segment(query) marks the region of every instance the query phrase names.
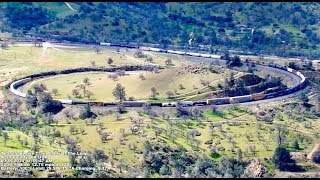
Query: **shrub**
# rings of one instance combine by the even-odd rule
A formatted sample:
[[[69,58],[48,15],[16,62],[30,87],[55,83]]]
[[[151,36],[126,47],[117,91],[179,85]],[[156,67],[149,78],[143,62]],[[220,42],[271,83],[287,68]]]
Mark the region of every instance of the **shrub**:
[[[316,163],[320,163],[320,150],[315,151],[312,155],[312,161]]]

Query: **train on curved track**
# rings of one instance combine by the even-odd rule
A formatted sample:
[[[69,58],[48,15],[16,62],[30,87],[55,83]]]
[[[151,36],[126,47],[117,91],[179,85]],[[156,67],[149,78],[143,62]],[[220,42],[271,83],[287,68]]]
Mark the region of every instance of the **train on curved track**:
[[[122,103],[127,107],[141,107],[147,104],[151,106],[168,107],[174,107],[180,104],[183,106],[193,106],[216,105],[231,104],[240,103],[272,98],[289,94],[296,92],[304,88],[306,83],[306,79],[304,75],[300,72],[291,68],[285,67],[281,65],[274,63],[269,63],[268,66],[286,71],[295,75],[300,78],[300,82],[293,87],[278,91],[269,93],[265,92],[251,94],[247,95],[231,97],[216,98],[208,99],[205,101],[189,101],[167,102],[158,102],[136,101],[123,101]],[[105,43],[101,42],[100,45],[103,46],[109,46],[131,48],[136,48],[145,51],[149,51],[167,53],[181,55],[186,55],[195,57],[199,57],[220,59],[222,56],[211,54],[207,54],[190,52],[170,50],[163,49],[143,46],[134,46],[124,45],[109,43]],[[115,106],[118,104],[115,102],[89,102],[79,101],[67,99],[56,99],[54,100],[59,101],[63,104],[78,105],[84,104],[88,104],[95,106]],[[10,91],[14,94],[20,97],[25,98],[26,94],[19,91],[19,87],[33,80],[32,78],[25,78],[13,82],[10,86]]]

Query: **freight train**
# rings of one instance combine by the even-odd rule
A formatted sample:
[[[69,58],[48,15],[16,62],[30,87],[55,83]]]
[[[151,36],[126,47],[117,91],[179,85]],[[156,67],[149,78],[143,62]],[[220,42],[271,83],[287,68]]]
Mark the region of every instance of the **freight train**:
[[[190,106],[218,105],[240,103],[272,98],[289,94],[293,93],[303,88],[305,84],[306,80],[305,76],[300,72],[291,68],[285,67],[281,65],[274,63],[269,63],[269,67],[277,68],[282,70],[287,71],[300,77],[300,82],[293,87],[283,90],[275,92],[262,92],[248,95],[232,97],[228,97],[207,99],[206,101],[190,101],[168,102],[158,102],[136,101],[127,101],[121,102],[127,107],[142,107],[145,105],[164,107],[174,107],[180,104],[185,107]],[[106,46],[112,46],[132,48],[137,48],[142,50],[149,51],[168,53],[173,54],[193,56],[197,57],[214,58],[219,58],[222,56],[210,54],[206,54],[187,52],[182,51],[168,50],[156,48],[141,46],[135,46],[121,45],[110,43],[103,43],[103,42],[99,45]],[[93,106],[115,106],[118,104],[114,102],[87,102],[71,100],[56,99],[56,101],[59,101],[64,104],[72,104],[79,105],[88,103]],[[21,86],[33,80],[32,78],[25,78],[13,82],[10,86],[10,91],[14,94],[21,97],[25,98],[26,94],[16,90]]]

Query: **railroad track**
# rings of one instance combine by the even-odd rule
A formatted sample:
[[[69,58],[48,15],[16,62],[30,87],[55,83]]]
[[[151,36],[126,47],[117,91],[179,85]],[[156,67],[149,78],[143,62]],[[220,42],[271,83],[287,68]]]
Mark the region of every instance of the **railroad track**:
[[[211,104],[217,104],[215,105],[224,104],[231,104],[233,101],[241,103],[246,103],[254,101],[264,101],[260,99],[270,99],[276,97],[281,97],[287,94],[292,94],[293,92],[300,91],[303,85],[304,89],[305,77],[301,73],[295,70],[288,68],[275,64],[273,64],[272,67],[257,65],[255,66],[259,69],[267,69],[267,71],[285,75],[285,76],[289,76],[294,82],[294,86],[295,88],[283,90],[281,94],[280,92],[274,93],[264,94],[264,97],[256,99],[250,94],[250,95],[230,97],[210,99],[206,101],[201,102],[202,105]],[[19,80],[15,82],[10,85],[10,91],[14,94],[24,98],[25,94],[16,89],[16,87],[20,86],[32,80],[30,77],[25,79]],[[183,55],[194,56],[195,59],[202,55],[202,54],[189,52],[189,54],[186,52],[166,50],[167,53],[175,54],[181,55],[181,53],[185,53]],[[130,102],[124,102],[131,106],[142,107],[141,102],[132,101]],[[161,107],[166,106],[175,106],[177,102],[173,102],[169,103],[162,103]],[[70,104],[74,105],[73,100],[58,100],[65,104]],[[215,59],[204,57],[200,57],[200,60],[206,59],[209,60],[213,60]],[[92,47],[92,45],[79,45],[82,47],[88,47],[88,46]],[[73,44],[70,46],[75,47],[79,46],[78,44]],[[105,105],[105,103],[101,102],[92,102],[94,103],[101,104],[101,103]],[[196,103],[191,101],[193,106],[197,105]],[[61,43],[59,47],[65,46]],[[55,44],[49,46],[54,48]],[[209,55],[204,53],[203,56]],[[229,103],[224,102],[229,100]],[[138,106],[137,103],[141,103]],[[116,106],[114,103],[113,107]],[[28,43],[24,45],[29,45]],[[144,104],[147,102],[142,102]],[[195,54],[197,55],[190,55]],[[188,103],[190,102],[185,102]]]

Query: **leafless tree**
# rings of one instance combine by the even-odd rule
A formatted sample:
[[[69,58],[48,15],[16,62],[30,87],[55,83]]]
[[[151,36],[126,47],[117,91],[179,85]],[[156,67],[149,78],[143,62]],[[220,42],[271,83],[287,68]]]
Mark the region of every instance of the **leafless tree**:
[[[80,85],[75,86],[83,90],[83,94],[85,95],[86,87],[84,84],[80,84]]]
[[[95,46],[95,51],[98,55],[101,51],[101,48],[100,48],[97,46]]]
[[[78,89],[73,89],[72,91],[72,95],[73,95],[77,98],[80,94]]]
[[[109,77],[107,78],[111,78],[113,81],[117,81],[118,79],[118,75],[116,74],[111,74],[107,76]]]
[[[145,80],[146,79],[144,75],[142,74],[139,75],[139,76],[141,80]]]
[[[87,89],[84,93],[84,96],[88,98],[88,101],[94,94],[94,93],[88,90]]]
[[[53,94],[56,96],[58,94],[58,90],[55,88],[53,89],[52,89],[51,93],[52,91],[52,95]]]
[[[172,60],[171,59],[167,59],[166,61],[165,59],[165,64],[168,66],[173,65],[172,62]]]
[[[87,86],[90,86],[91,84],[91,83],[88,77],[86,77],[83,79],[83,83]]]
[[[90,62],[93,68],[94,67],[96,66],[96,61],[92,60]]]
[[[160,93],[158,93],[156,88],[154,87],[152,87],[151,90],[151,97],[152,99],[156,99],[156,96]]]
[[[169,99],[173,97],[172,96],[175,94],[171,91],[167,91],[166,94]]]
[[[184,84],[179,84],[179,89],[182,90],[186,88],[182,85]]]

